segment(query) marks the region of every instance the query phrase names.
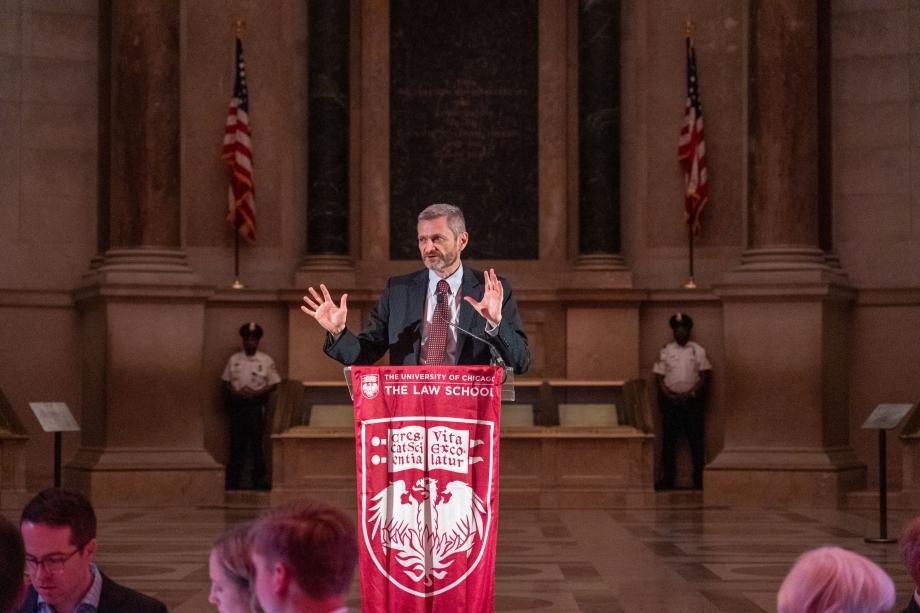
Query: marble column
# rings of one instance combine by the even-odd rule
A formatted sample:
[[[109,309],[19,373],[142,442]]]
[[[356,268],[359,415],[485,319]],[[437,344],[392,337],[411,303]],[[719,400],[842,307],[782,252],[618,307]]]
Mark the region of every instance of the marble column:
[[[222,494],[222,470],[204,449],[201,386],[201,358],[204,340],[204,307],[210,289],[201,286],[180,246],[180,193],[179,0],[121,0],[101,3],[102,49],[110,49],[100,87],[109,116],[103,117],[100,157],[104,157],[101,195],[108,196],[98,228],[107,235],[98,243],[108,248],[93,263],[76,295],[81,317],[83,357],[83,398],[81,446],[75,458],[65,467],[64,484],[84,490],[98,503],[165,504],[218,501]]]
[[[727,417],[724,449],[706,468],[704,479],[706,502],[821,506],[844,503],[847,492],[865,485],[865,466],[858,462],[849,444],[848,395],[848,317],[854,294],[841,271],[828,265],[820,243],[820,195],[819,62],[818,36],[820,0],[753,0],[750,6],[748,245],[737,268],[716,289],[723,302],[725,362],[714,376],[725,376],[727,396],[734,404]]]
[[[625,269],[625,264],[621,254],[620,203],[620,71],[619,56],[620,34],[620,0],[600,0],[580,3],[578,14],[578,36],[579,58],[578,83],[579,189],[579,227],[577,268],[602,270]]]
[[[349,153],[350,3],[337,0],[310,0],[308,11],[309,29],[308,94],[308,185],[306,254],[302,269],[335,270],[348,270],[354,267],[350,257],[349,192]]]

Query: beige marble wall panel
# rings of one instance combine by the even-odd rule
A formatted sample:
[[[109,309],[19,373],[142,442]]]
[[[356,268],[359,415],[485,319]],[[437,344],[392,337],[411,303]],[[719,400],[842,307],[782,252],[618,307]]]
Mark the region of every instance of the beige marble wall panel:
[[[200,448],[203,434],[200,417],[202,407],[201,382],[201,350],[203,346],[204,310],[200,305],[187,304],[151,303],[147,304],[114,302],[106,306],[108,331],[107,396],[106,432],[108,447],[165,447]]]
[[[886,280],[886,273],[903,274],[908,271],[897,270],[900,266],[890,267],[904,257],[905,241],[912,235],[911,212],[912,194],[905,191],[899,193],[839,194],[835,198],[836,239],[843,245],[848,246],[861,241],[872,242],[874,247],[871,257],[861,261],[859,253],[842,252],[841,258],[848,273],[862,276],[872,271],[875,278],[873,284],[896,285],[898,281],[894,278]]]
[[[18,0],[3,2],[0,6],[0,55],[7,56],[18,56],[20,49],[22,37],[22,26],[20,17],[21,11],[21,2]],[[9,95],[9,92],[4,92],[5,95]]]
[[[95,216],[88,214],[85,199],[53,195],[49,196],[39,195],[25,195],[23,199],[23,205],[20,218],[23,228],[28,230],[28,234],[20,237],[23,242],[35,247],[48,245],[85,247],[89,239],[95,236]],[[68,266],[63,260],[60,264],[77,272],[77,263],[72,263]],[[79,264],[86,268],[86,261]]]
[[[21,61],[18,56],[0,54],[0,89],[0,101],[19,101],[21,94],[21,87],[22,76]]]
[[[75,284],[86,268],[95,247],[96,181],[96,50],[98,31],[98,2],[56,3],[5,2],[3,6],[0,30],[0,71],[3,105],[0,127],[5,145],[0,161],[5,192],[0,198],[0,237],[0,258],[9,264],[0,269],[0,285],[8,287],[67,288]]]
[[[77,157],[78,164],[85,157],[90,161],[95,161],[95,144],[96,134],[95,123],[87,120],[88,105],[71,105],[67,104],[35,102],[22,106],[22,132],[28,136],[28,147],[39,149],[66,147],[73,151],[82,147],[89,155]]]
[[[250,124],[252,132],[256,198],[257,244],[243,246],[242,259],[256,275],[247,275],[255,287],[277,287],[286,285],[304,250],[306,163],[306,5],[292,0],[265,5],[247,1],[235,2],[229,10],[225,3],[216,0],[183,4],[183,124],[184,152],[182,200],[184,237],[193,265],[206,282],[223,283],[227,270],[232,270],[234,235],[226,222],[228,167],[219,159],[227,108],[233,90],[234,68],[232,20],[238,16],[247,22],[243,40],[250,100]]]
[[[525,296],[518,295],[519,308],[531,351],[531,365],[525,377],[564,377],[566,370],[566,336],[559,322],[565,318],[565,308],[557,303],[529,303]]]
[[[82,397],[80,379],[80,347],[77,336],[77,315],[72,307],[36,308],[34,303],[28,306],[0,305],[0,327],[3,331],[8,351],[0,352],[0,385],[29,436],[25,452],[27,487],[34,490],[51,484],[53,473],[53,435],[44,433],[28,406],[29,401],[61,401],[67,403],[77,419],[82,424]],[[79,433],[63,433],[63,457],[66,462],[75,452],[79,443]],[[39,297],[38,301],[51,299]]]
[[[906,193],[910,191],[911,171],[911,151],[906,147],[866,148],[840,149],[835,158],[834,168],[836,175],[835,183],[836,193],[841,195],[889,193]]]
[[[56,59],[22,57],[21,73],[22,103],[37,101],[67,103],[74,104],[78,102],[85,103],[95,109],[95,102],[97,94],[96,62],[60,60]],[[86,120],[95,122],[96,118],[95,113],[89,113]]]
[[[603,379],[626,380],[637,377],[639,372],[638,355],[639,342],[638,329],[638,307],[627,307],[620,308],[568,308],[566,315],[566,333],[567,345],[566,376],[573,379]]]
[[[841,59],[834,59],[832,77],[833,104],[864,103],[872,103],[906,99],[908,93],[910,66],[909,56],[905,55],[869,57],[856,57]],[[843,126],[834,126],[835,132],[844,128]]]
[[[911,99],[910,108],[910,115],[909,122],[910,128],[909,132],[910,136],[910,144],[912,147],[916,147],[920,146],[920,96],[914,94]]]
[[[21,166],[21,186],[23,194],[81,196],[87,198],[93,195],[96,187],[95,156],[91,155],[80,156],[78,151],[63,149],[35,149],[24,147],[22,151]]]
[[[24,14],[23,29],[24,52],[34,57],[94,61],[98,53],[96,43],[98,35],[98,18],[96,14],[81,15],[69,13],[54,13],[36,9]]]
[[[20,183],[21,152],[19,147],[20,137],[20,106],[14,102],[0,101],[0,136],[9,146],[0,148],[0,181],[4,185],[4,189],[0,191],[0,235],[3,239],[2,244],[8,245],[19,237],[21,188]]]
[[[834,133],[834,145],[840,149],[865,148],[898,148],[910,146],[912,130],[904,128],[911,125],[911,106],[907,100],[868,104],[843,104],[835,107],[832,112],[834,122],[848,128]]]
[[[913,194],[901,194],[842,195],[835,199],[839,206],[837,215],[838,247],[842,264],[851,278],[863,280],[863,287],[883,287],[916,286],[920,281],[920,269],[903,264],[920,259],[920,243],[911,238],[916,235],[912,205]]]
[[[49,13],[64,13],[70,15],[94,15],[98,14],[98,2],[95,0],[27,0],[24,4],[34,10]]]
[[[272,357],[282,379],[288,378],[287,358],[288,352],[288,339],[287,318],[283,305],[276,303],[245,302],[241,303],[212,302],[206,308],[205,340],[200,387],[204,397],[203,414],[205,447],[218,463],[225,464],[228,456],[228,424],[223,398],[221,375],[229,357],[242,349],[241,340],[238,334],[239,327],[248,321],[256,321],[263,329],[264,335],[258,348]]]
[[[624,252],[638,286],[677,287],[687,279],[687,236],[683,213],[683,175],[676,157],[677,140],[682,123],[686,89],[684,40],[684,19],[691,14],[698,28],[696,41],[705,124],[711,199],[703,218],[703,232],[696,242],[696,280],[704,286],[718,280],[724,271],[736,265],[744,242],[743,231],[745,131],[745,39],[746,2],[729,1],[682,6],[663,0],[652,2],[625,2],[623,10],[623,106],[622,163]]]
[[[859,56],[886,56],[902,54],[910,50],[910,12],[908,7],[904,5],[897,7],[890,3],[876,2],[874,7],[870,6],[865,10],[832,14],[833,38],[833,53],[836,58]]]
[[[859,428],[878,403],[920,402],[920,380],[917,376],[915,360],[902,357],[914,354],[920,343],[920,310],[915,302],[904,304],[859,305],[854,310],[851,332],[852,358],[850,385],[850,414],[849,423],[851,444],[861,460],[867,463],[868,488],[878,488],[877,433]],[[892,490],[900,485],[901,467],[900,445],[895,434],[890,432],[888,451],[888,475]]]
[[[920,18],[920,6],[909,3],[874,3],[841,7],[833,3],[833,62],[832,85],[835,246],[845,270],[857,286],[910,286],[920,282],[920,273],[902,263],[920,255],[919,229],[913,220],[920,201],[914,196],[920,164],[913,164],[916,148],[912,101],[920,90],[914,81],[920,74],[920,64],[916,59],[920,46],[920,36],[915,35]]]
[[[891,10],[908,8],[913,0],[836,0],[831,3],[832,11],[832,15],[836,16],[854,12],[860,12],[862,13],[874,10]]]
[[[768,447],[772,448],[818,446],[822,442],[821,387],[821,335],[822,307],[820,302],[777,302],[742,302],[724,306],[727,395],[737,403],[726,417],[726,445],[733,447]],[[795,428],[779,428],[779,424],[795,424]]]

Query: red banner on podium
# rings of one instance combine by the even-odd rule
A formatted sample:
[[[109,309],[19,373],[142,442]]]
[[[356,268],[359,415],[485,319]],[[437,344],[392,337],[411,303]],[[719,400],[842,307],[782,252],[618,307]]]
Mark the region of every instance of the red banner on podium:
[[[502,370],[496,367],[476,366],[446,367],[352,367],[357,449],[357,474],[362,612],[490,612],[494,610],[494,573],[498,504],[499,435]]]

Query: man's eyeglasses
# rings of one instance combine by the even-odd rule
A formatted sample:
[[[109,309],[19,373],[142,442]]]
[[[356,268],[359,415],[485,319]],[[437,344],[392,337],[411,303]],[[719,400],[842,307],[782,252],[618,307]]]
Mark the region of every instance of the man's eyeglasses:
[[[80,547],[68,554],[51,554],[40,559],[35,558],[27,555],[25,559],[26,574],[30,576],[36,575],[40,567],[44,568],[44,571],[49,574],[57,574],[63,572],[66,562],[84,548]]]

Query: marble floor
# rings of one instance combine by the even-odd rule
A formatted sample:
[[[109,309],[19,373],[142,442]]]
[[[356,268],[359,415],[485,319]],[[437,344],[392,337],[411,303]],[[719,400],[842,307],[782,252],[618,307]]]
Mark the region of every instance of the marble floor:
[[[824,544],[836,544],[864,554],[885,568],[897,584],[899,611],[912,591],[910,579],[902,568],[895,545],[869,545],[862,539],[879,535],[875,512],[774,508],[737,508],[705,506],[698,492],[657,494],[655,504],[645,508],[540,511],[512,510],[501,511],[496,569],[496,610],[601,613],[682,611],[744,612],[773,611],[775,593],[787,569],[802,551]],[[180,508],[99,508],[99,563],[105,572],[125,584],[160,598],[176,613],[199,613],[213,610],[207,602],[208,588],[207,553],[214,538],[229,526],[255,517],[268,499],[255,495],[232,498],[223,506]],[[909,515],[895,510],[890,519],[890,533],[897,534]],[[355,611],[361,609],[357,578],[351,589],[350,604]],[[3,513],[14,520],[18,510],[3,508]]]

